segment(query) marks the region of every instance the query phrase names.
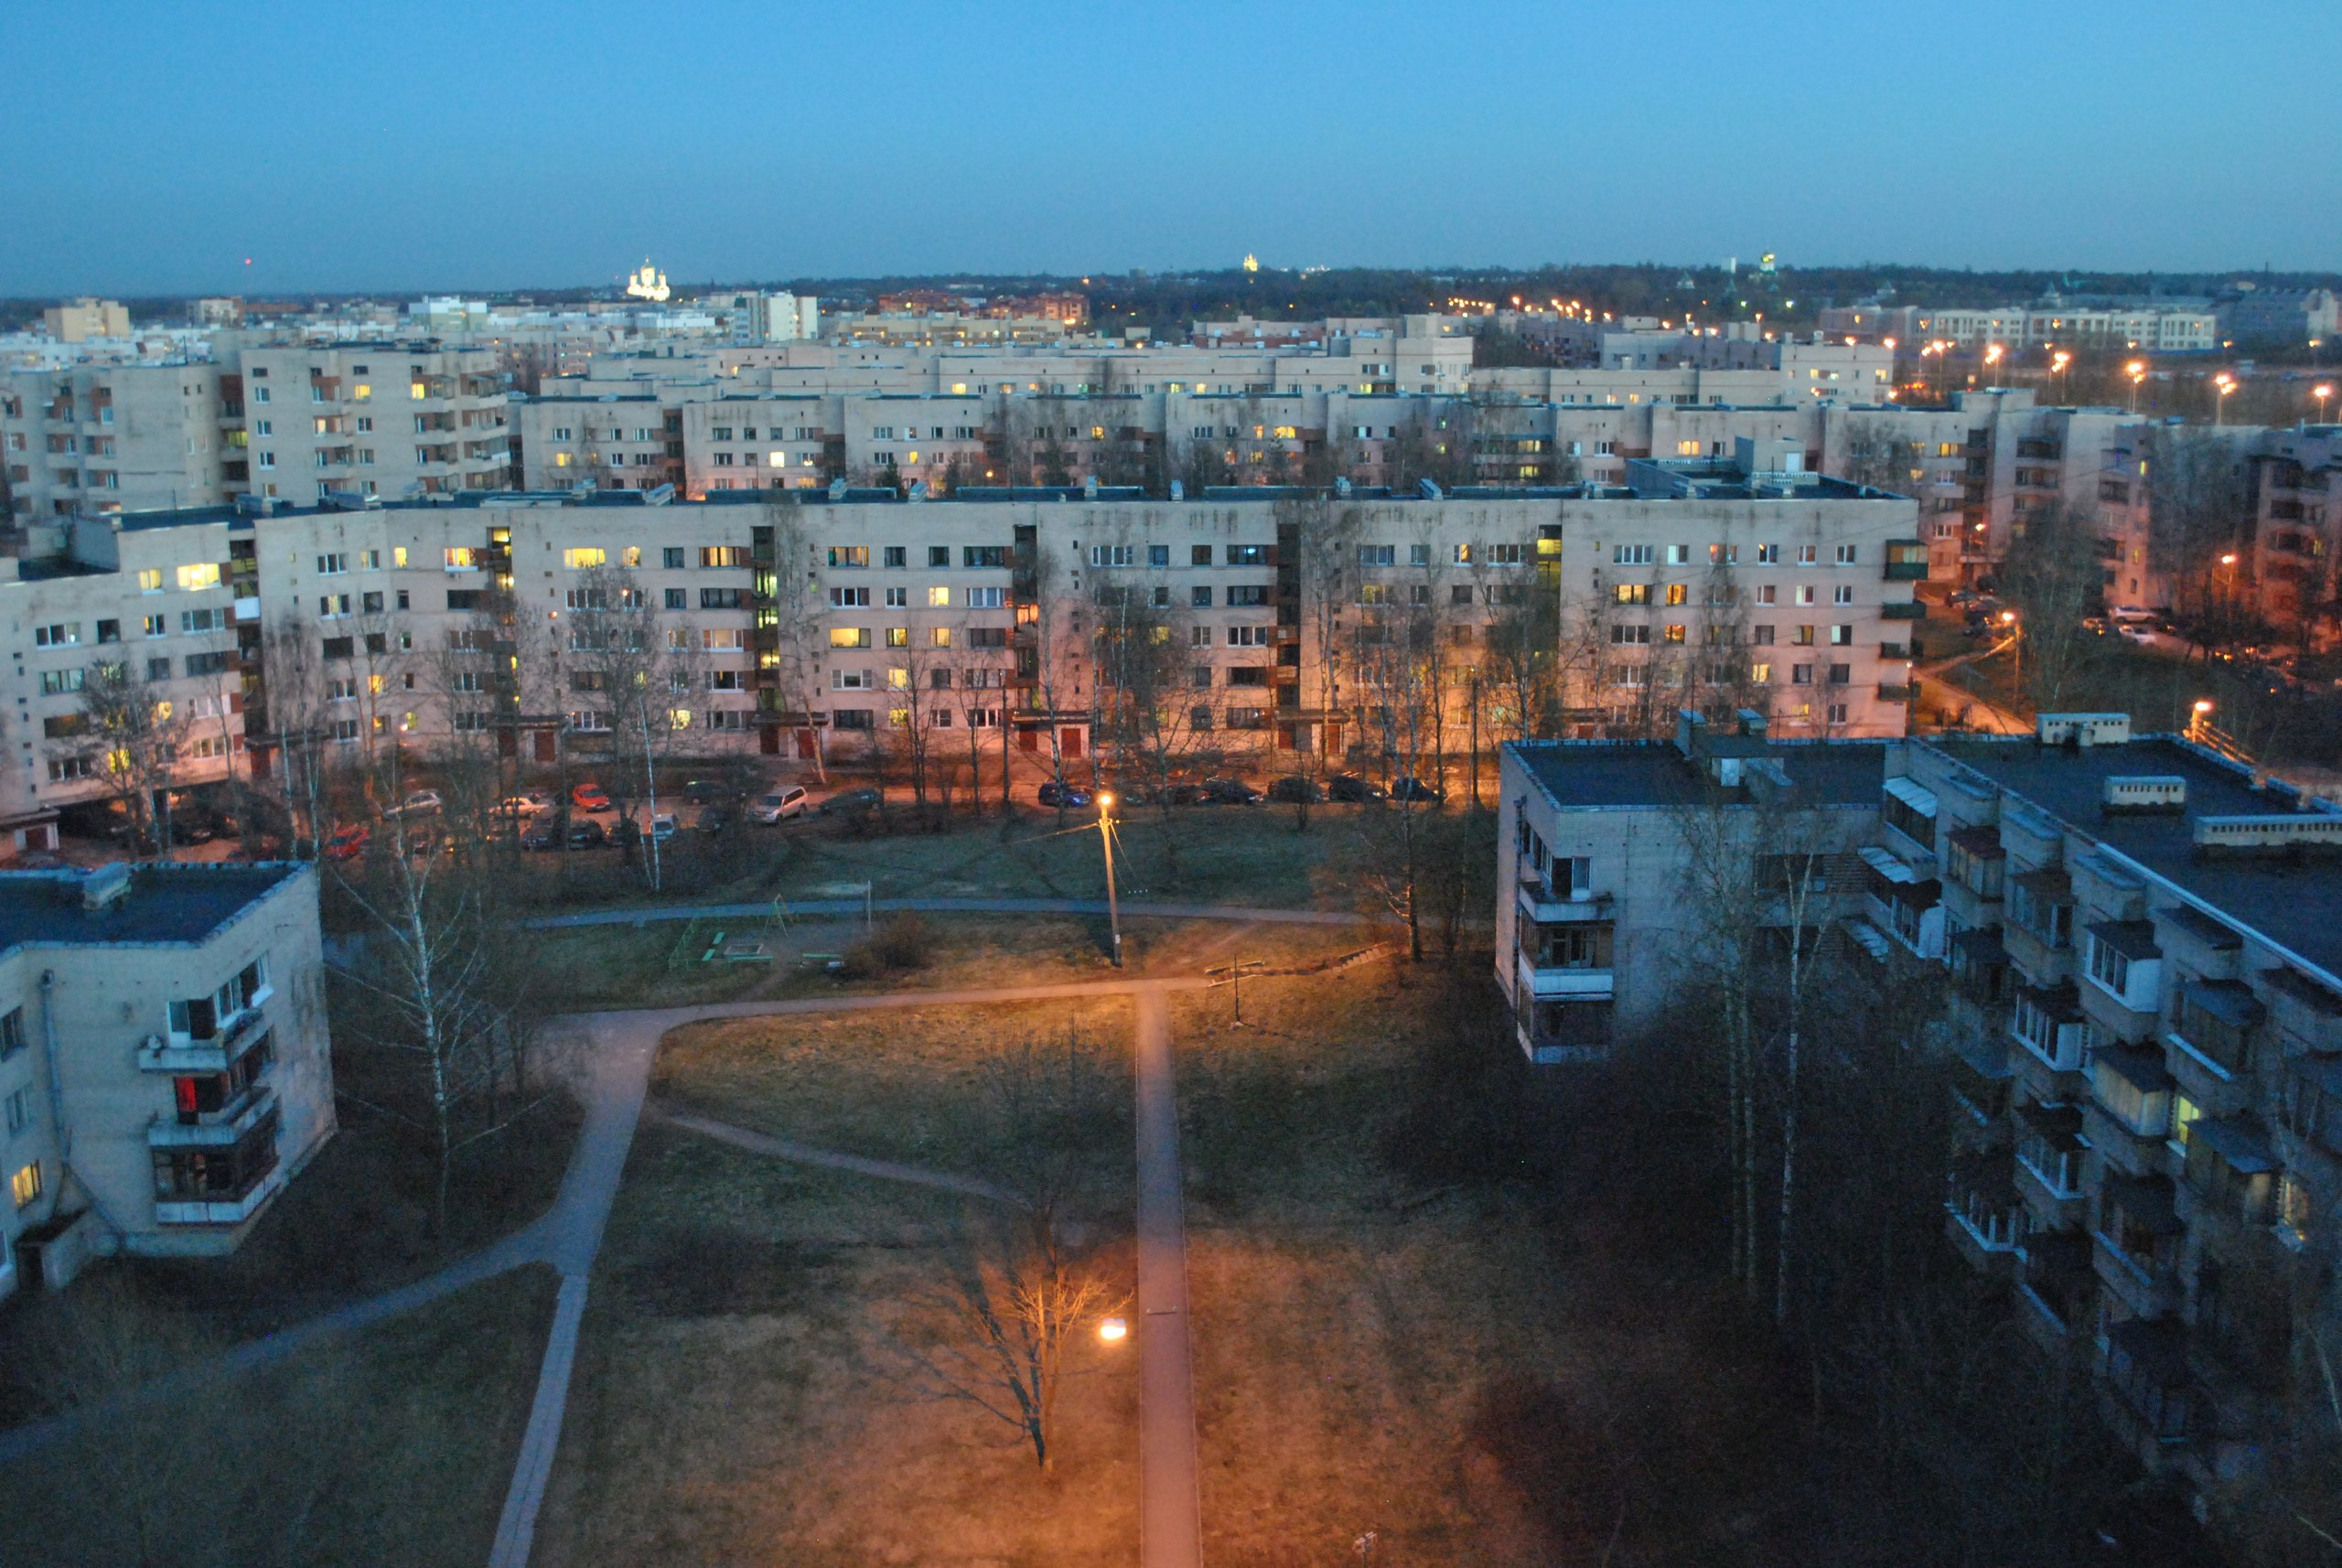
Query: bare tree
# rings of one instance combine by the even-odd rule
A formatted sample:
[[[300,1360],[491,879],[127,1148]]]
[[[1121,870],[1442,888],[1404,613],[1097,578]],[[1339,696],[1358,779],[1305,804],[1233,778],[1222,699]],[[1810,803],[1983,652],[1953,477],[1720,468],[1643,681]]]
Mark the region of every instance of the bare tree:
[[[631,571],[604,564],[578,573],[564,619],[567,629],[566,662],[574,690],[607,716],[614,772],[612,791],[623,812],[634,800],[643,800],[654,825],[658,808],[657,769],[691,722],[702,665],[697,629],[687,618],[666,617]],[[649,885],[656,891],[661,885],[661,848],[656,833],[644,832]]]
[[[118,659],[95,662],[70,674],[80,681],[80,708],[62,740],[66,753],[101,774],[124,809],[132,833],[150,837],[163,859],[171,858],[170,795],[181,751],[193,725],[134,655],[126,651]]]
[[[1056,1414],[1072,1337],[1119,1308],[1123,1296],[1095,1255],[1074,1240],[1093,1229],[1084,1212],[1099,1201],[1100,1177],[1125,1122],[1097,1049],[1070,1034],[1060,1045],[1029,1042],[1011,1047],[986,1064],[981,1090],[989,1160],[1001,1201],[992,1208],[970,1208],[962,1236],[963,1251],[951,1279],[914,1303],[898,1337],[908,1366],[906,1381],[929,1397],[966,1402],[1014,1429],[1047,1472],[1056,1455]]]
[[[403,814],[385,819],[392,854],[377,859],[378,874],[368,882],[344,884],[369,924],[352,961],[336,966],[335,974],[366,1000],[351,1011],[358,1044],[376,1056],[379,1083],[360,1074],[357,1090],[372,1090],[381,1109],[430,1137],[437,1166],[435,1215],[442,1232],[447,1227],[449,1187],[456,1162],[467,1150],[513,1127],[554,1090],[553,1076],[540,1058],[536,1011],[521,944],[489,896],[490,877],[433,853]]]
[[[824,729],[815,719],[823,699],[823,662],[827,650],[825,608],[814,542],[801,509],[786,491],[777,491],[764,503],[763,520],[774,533],[771,649],[758,651],[760,660],[769,653],[771,672],[779,692],[795,710],[781,716],[795,720],[801,733],[809,736],[817,780],[828,782]]]
[[[2021,609],[2018,644],[2027,697],[2036,712],[2055,712],[2065,705],[2088,659],[2090,636],[2081,623],[2100,605],[2104,571],[2098,551],[2095,517],[2061,500],[2034,511],[2025,533],[2013,541],[2000,573],[2003,594]]]

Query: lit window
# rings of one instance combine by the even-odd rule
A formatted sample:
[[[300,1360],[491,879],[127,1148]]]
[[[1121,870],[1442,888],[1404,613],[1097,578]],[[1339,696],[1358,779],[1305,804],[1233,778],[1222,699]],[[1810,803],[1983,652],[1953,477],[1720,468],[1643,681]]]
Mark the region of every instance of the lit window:
[[[360,382],[355,385],[352,397],[357,401],[366,401],[371,400],[371,383]]]
[[[927,602],[929,607],[941,608],[949,607],[951,591],[948,586],[933,586],[929,589]]]
[[[162,575],[159,569],[147,569],[137,572],[137,583],[141,593],[154,593],[162,591]]]
[[[450,546],[444,550],[445,568],[451,571],[478,570],[478,549],[467,546]]]
[[[564,564],[569,569],[579,570],[603,566],[607,561],[607,552],[599,547],[567,548],[564,553]]]
[[[392,553],[393,564],[395,567],[403,568],[408,564],[408,553],[405,547],[393,547]]]
[[[411,399],[419,401],[424,399],[427,395],[427,390],[426,383],[421,381],[415,381],[411,383]]]
[[[19,1168],[12,1176],[11,1188],[15,1205],[20,1210],[38,1200],[43,1189],[40,1168],[38,1161]]]
[[[199,590],[217,586],[220,579],[220,568],[216,563],[199,563],[179,566],[177,575],[178,585],[185,590]]]

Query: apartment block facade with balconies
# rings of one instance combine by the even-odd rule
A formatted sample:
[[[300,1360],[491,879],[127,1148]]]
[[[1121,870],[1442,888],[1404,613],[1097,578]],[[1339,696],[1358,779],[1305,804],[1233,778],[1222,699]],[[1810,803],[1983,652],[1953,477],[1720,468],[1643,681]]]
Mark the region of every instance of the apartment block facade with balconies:
[[[0,1155],[11,1189],[0,1211],[0,1294],[20,1287],[35,1271],[58,1289],[89,1254],[198,1255],[231,1251],[336,1128],[315,867],[278,864],[242,865],[113,865],[96,871],[0,873]]]

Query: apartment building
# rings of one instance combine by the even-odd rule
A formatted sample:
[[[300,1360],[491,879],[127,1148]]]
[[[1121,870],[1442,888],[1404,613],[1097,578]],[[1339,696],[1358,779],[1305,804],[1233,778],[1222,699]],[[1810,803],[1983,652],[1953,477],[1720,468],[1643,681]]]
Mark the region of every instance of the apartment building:
[[[241,405],[250,462],[245,492],[306,502],[335,491],[401,497],[505,489],[512,483],[507,394],[492,352],[385,341],[326,344],[239,344],[221,390],[226,405]]]
[[[2342,304],[2333,290],[2323,288],[2294,289],[2246,287],[2218,301],[2217,310],[2222,336],[2227,342],[2241,345],[2266,345],[2287,348],[2331,341],[2342,329]]]
[[[2294,1287],[2329,1265],[2342,1185],[2342,951],[2333,914],[2342,875],[2326,855],[2342,839],[2342,816],[2180,740],[2132,736],[2121,715],[2044,715],[2038,737],[1906,746],[1893,763],[1882,836],[1900,865],[1941,900],[1945,948],[1956,988],[1957,1122],[1962,1130],[1947,1204],[1949,1235],[1974,1267],[2009,1283],[2013,1312],[2044,1347],[2083,1354],[2097,1369],[2106,1415],[2147,1466],[2208,1487],[2246,1472],[2281,1417]]]
[[[129,311],[118,302],[84,296],[64,305],[48,307],[43,311],[44,328],[50,338],[61,343],[79,343],[96,338],[124,338],[133,333]]]
[[[1825,929],[1859,913],[1859,849],[1874,838],[1886,748],[1880,743],[1784,744],[1769,736],[1764,717],[1750,712],[1713,725],[1694,713],[1681,715],[1675,742],[1509,742],[1500,752],[1499,888],[1494,950],[1497,981],[1511,1003],[1518,1044],[1533,1064],[1591,1062],[1660,1023],[1685,965],[1699,963],[1719,915],[1702,866],[1717,857],[1810,856],[1824,871],[1818,898],[1798,913],[1804,924]],[[1789,914],[1777,903],[1751,897],[1747,918],[1785,931]]]
[[[84,521],[44,533],[0,591],[16,652],[20,755],[0,783],[0,811],[24,849],[46,843],[59,809],[121,792],[89,715],[91,671],[124,660],[170,714],[179,788],[269,769],[277,733],[321,734],[363,756],[384,745],[429,750],[461,731],[494,727],[549,759],[557,733],[596,734],[607,706],[575,697],[565,626],[599,568],[626,570],[687,646],[691,693],[671,706],[687,750],[862,751],[904,723],[1007,725],[1026,749],[1087,745],[1100,697],[1090,646],[1106,593],[1123,594],[1191,648],[1189,721],[1223,750],[1344,750],[1374,736],[1338,664],[1371,660],[1365,639],[1436,636],[1450,746],[1471,729],[1474,683],[1497,627],[1534,623],[1567,679],[1558,699],[1579,733],[1648,733],[1681,704],[1761,707],[1785,735],[1887,736],[1904,733],[1914,585],[1927,572],[1910,500],[1803,472],[1792,443],[1725,459],[1635,461],[1626,487],[1466,490],[1438,499],[1238,486],[1174,501],[1112,489],[969,489],[949,502],[909,501],[892,490],[736,491],[670,505],[662,490],[553,491],[281,509],[265,502]],[[543,655],[526,692],[491,679],[480,617],[510,617],[510,654]],[[911,681],[1005,696],[929,704],[902,698]],[[484,660],[473,683],[450,683],[451,648]]]
[[[13,371],[0,381],[0,456],[6,462],[16,521],[211,505],[244,493],[312,503],[332,491],[401,496],[510,489],[513,480],[506,392],[492,350],[384,340],[322,345],[274,340],[262,333],[220,332],[212,362],[95,365]]]
[[[2068,305],[2052,301],[2038,305],[1973,308],[1939,308],[1923,313],[1918,321],[1919,339],[1941,338],[1958,345],[1979,348],[1993,344],[2020,349],[2055,345],[2165,354],[2211,352],[2222,346],[2219,318],[2212,309],[2193,307]]]
[[[0,1208],[0,1295],[39,1280],[60,1289],[91,1254],[203,1255],[233,1251],[278,1194],[336,1130],[314,866],[281,864],[245,865],[110,865],[92,872],[0,872],[0,1160],[9,1175],[9,1202]]]
[[[214,364],[84,366],[40,372],[17,371],[0,378],[0,446],[18,524],[37,520],[210,505],[227,498],[229,461],[241,456],[237,436],[220,424],[221,373]]]
[[[1717,918],[1787,929],[1766,855],[1815,856],[1821,882],[1800,922],[1845,953],[1949,970],[1945,1006],[1932,1031],[1950,1052],[1952,1145],[1947,1152],[1946,1234],[2043,1349],[2090,1367],[2110,1426],[2148,1466],[2204,1489],[2250,1476],[2284,1427],[2299,1313],[2326,1314],[2342,1190],[2342,814],[2175,736],[2133,736],[2123,714],[2042,714],[2035,736],[1784,746],[1751,714],[1730,735],[1685,714],[1676,746],[1531,742],[1504,747],[1495,965],[1532,1061],[1593,1060],[1651,1026]],[[1701,867],[1721,845],[1752,886],[1738,915]]]
[[[2240,542],[2245,575],[2240,581],[2255,600],[2258,614],[2286,639],[2306,648],[2330,647],[2342,634],[2337,609],[2337,562],[2342,562],[2342,425],[2322,424],[2262,432],[2247,451],[2248,480],[2246,490],[2252,515]]]

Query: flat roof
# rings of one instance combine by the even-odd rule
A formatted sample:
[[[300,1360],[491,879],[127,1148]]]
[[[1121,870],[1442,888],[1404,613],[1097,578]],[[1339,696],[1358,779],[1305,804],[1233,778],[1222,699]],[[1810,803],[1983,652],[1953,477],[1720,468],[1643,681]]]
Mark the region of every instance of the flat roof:
[[[1508,743],[1505,747],[1563,809],[1658,810],[1710,804],[1714,797],[1706,778],[1669,741],[1554,741]],[[1772,743],[1762,755],[1778,763],[1810,805],[1877,807],[1885,778],[1885,742],[1787,742]]]
[[[2198,857],[2193,840],[2194,820],[2199,816],[2292,814],[2298,807],[2291,795],[2255,789],[2249,773],[2174,736],[2153,735],[2121,744],[2076,748],[2039,745],[2029,736],[1921,742],[2050,814],[2076,832],[2124,856],[2336,979],[2342,980],[2342,863],[2312,857],[2295,861],[2240,856]],[[2188,782],[2185,814],[2100,815],[2101,788],[2109,778],[2142,775],[2181,776]]]
[[[273,862],[234,865],[139,864],[131,868],[129,893],[108,908],[94,913],[82,908],[84,874],[70,870],[0,873],[0,952],[22,947],[82,947],[117,945],[198,945],[305,870],[300,863]]]

